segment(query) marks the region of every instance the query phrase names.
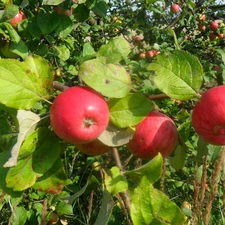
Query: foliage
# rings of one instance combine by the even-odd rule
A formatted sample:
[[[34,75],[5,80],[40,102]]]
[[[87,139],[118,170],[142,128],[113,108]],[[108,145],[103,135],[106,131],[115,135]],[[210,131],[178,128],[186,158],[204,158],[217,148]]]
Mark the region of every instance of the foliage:
[[[220,2],[214,0],[206,1],[181,0],[177,2],[182,9],[177,13],[170,13],[170,7],[173,1],[137,0],[116,1],[92,0],[53,0],[28,1],[22,0],[0,0],[0,175],[0,224],[24,225],[29,224],[55,224],[51,222],[53,214],[57,216],[56,224],[80,224],[109,225],[126,224],[130,225],[167,224],[224,224],[225,206],[224,190],[225,186],[224,177],[223,147],[213,146],[200,139],[193,129],[191,122],[192,109],[204,91],[214,86],[224,84],[225,74],[225,37],[225,27],[224,20],[225,6]],[[106,98],[110,112],[110,122],[107,128],[98,139],[113,148],[110,152],[101,156],[88,156],[77,150],[75,146],[65,142],[56,136],[50,125],[49,112],[52,103],[57,95],[66,88],[78,85],[87,85],[98,91]],[[173,118],[179,133],[179,141],[175,150],[166,160],[159,154],[152,160],[142,160],[131,155],[126,146],[134,132],[135,126],[143,120],[151,110],[158,110]],[[9,21],[17,14],[19,9],[27,16],[14,28]],[[210,38],[210,21],[218,20],[219,26],[214,39]],[[197,30],[199,24],[207,26],[204,31]],[[152,56],[145,53],[150,50],[155,51]],[[202,15],[206,15],[206,20],[202,20]]]

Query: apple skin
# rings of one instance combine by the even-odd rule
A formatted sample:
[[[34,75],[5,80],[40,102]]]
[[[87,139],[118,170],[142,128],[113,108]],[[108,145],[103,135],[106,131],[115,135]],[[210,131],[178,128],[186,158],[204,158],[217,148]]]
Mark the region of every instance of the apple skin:
[[[225,144],[225,97],[224,99],[225,93],[225,85],[220,85],[222,86],[217,86],[210,89],[205,92],[195,106],[193,110],[192,117],[192,123],[194,128],[196,132],[202,139],[211,144],[220,146]]]
[[[218,37],[222,40],[225,39],[225,34],[224,33],[220,33],[219,35],[218,33]]]
[[[171,153],[172,153],[176,146],[178,138],[178,134],[177,129],[172,119],[162,113],[155,111],[151,111],[148,115],[142,122],[137,125],[133,138],[128,142],[127,146],[131,153],[136,156],[140,158],[147,159],[151,159],[155,157],[160,151],[163,157],[167,157]]]
[[[146,53],[142,52],[140,54],[139,52],[138,58],[141,59],[145,59],[146,57]]]
[[[69,17],[72,15],[73,11],[72,9],[65,10],[60,8],[61,7],[55,7],[54,11],[58,13],[59,14],[64,14],[68,16]]]
[[[25,14],[21,11],[19,11],[17,15],[11,20],[8,22],[15,28],[17,28],[18,23],[26,18]]]
[[[176,13],[180,11],[180,6],[177,4],[172,4],[170,9],[172,13]]]
[[[62,139],[73,144],[84,144],[95,140],[106,128],[108,124],[109,120],[109,111],[108,106],[103,96],[94,90],[89,87],[85,87],[76,86],[67,89],[60,93],[54,100],[50,110],[50,121],[53,129],[58,136]]]
[[[210,23],[210,28],[212,31],[216,31],[218,29],[219,25],[217,22],[213,21]]]
[[[198,26],[198,30],[201,31],[205,31],[206,30],[206,26],[202,24],[199,24]]]
[[[217,34],[213,33],[210,33],[209,35],[209,39],[212,41],[216,39],[217,38]]]
[[[85,144],[79,144],[79,145],[77,144],[75,145],[78,150],[83,153],[87,155],[96,156],[102,155],[110,151],[111,149],[111,147],[104,144],[99,140],[97,139],[93,141]]]

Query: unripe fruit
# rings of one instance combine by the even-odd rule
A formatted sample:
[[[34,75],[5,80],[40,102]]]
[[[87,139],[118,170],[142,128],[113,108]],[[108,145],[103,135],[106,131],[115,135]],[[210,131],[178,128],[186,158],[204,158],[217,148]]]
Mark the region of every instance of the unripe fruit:
[[[210,28],[212,31],[216,31],[218,29],[219,25],[217,22],[213,21],[210,23]]]
[[[75,144],[82,144],[94,141],[106,128],[108,124],[109,120],[109,111],[108,106],[104,98],[98,93],[94,90],[88,87],[83,87],[75,86],[77,87],[72,87],[65,90],[57,96],[52,105],[50,111],[50,119],[52,127],[56,134],[62,139],[68,142]]]
[[[148,115],[142,122],[137,125],[133,138],[129,142],[127,146],[131,153],[138,157],[146,159],[150,159],[156,156],[160,152],[163,157],[167,157],[175,148],[177,143],[178,137],[178,133],[175,125],[173,121],[169,117],[162,113],[154,111],[151,111]]]
[[[192,117],[192,123],[194,128],[196,132],[202,139],[211,144],[222,146],[220,145],[225,145],[225,96],[225,85],[221,85],[221,86],[214,87],[205,92],[202,96],[199,101],[195,106],[193,110]]]
[[[111,147],[104,144],[99,140],[97,139],[93,141],[85,144],[80,144],[75,145],[78,150],[83,153],[87,155],[98,156],[98,155],[102,155],[110,151],[111,149]]]
[[[172,13],[176,13],[180,11],[180,6],[177,4],[172,4],[171,7],[171,9],[170,9]]]
[[[142,59],[146,58],[146,54],[144,52],[140,52],[142,53],[139,53],[138,57],[140,58],[138,59]]]
[[[198,21],[205,21],[206,19],[206,15],[204,14],[200,14],[198,17]]]
[[[25,19],[26,18],[25,14],[21,11],[19,11],[17,15],[11,20],[8,22],[15,28],[16,28],[19,22]]]

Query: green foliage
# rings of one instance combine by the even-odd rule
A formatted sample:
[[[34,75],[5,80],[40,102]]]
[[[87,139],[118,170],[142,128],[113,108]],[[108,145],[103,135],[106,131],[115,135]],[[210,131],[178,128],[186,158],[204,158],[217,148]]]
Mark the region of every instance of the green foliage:
[[[225,6],[214,0],[206,1],[179,0],[181,11],[176,14],[170,13],[170,7],[173,1],[162,1],[148,0],[144,1],[66,0],[21,1],[1,0],[0,5],[0,174],[0,224],[47,224],[54,212],[59,218],[57,224],[82,224],[107,225],[129,224],[140,225],[159,224],[184,225],[195,219],[195,225],[202,225],[209,198],[216,191],[215,198],[212,206],[210,224],[224,224],[224,170],[219,174],[214,183],[212,177],[216,173],[215,165],[221,152],[221,147],[210,145],[198,137],[192,128],[191,119],[192,110],[203,91],[215,86],[224,84],[225,74],[225,60],[224,39],[218,35],[225,34],[224,15]],[[49,110],[54,99],[65,86],[88,85],[103,95],[108,104],[110,112],[110,123],[98,139],[105,144],[112,147],[112,151],[101,156],[87,156],[78,151],[76,147],[59,139],[51,129],[49,118]],[[179,139],[176,149],[166,160],[160,154],[150,161],[138,159],[131,155],[126,146],[135,131],[135,126],[143,120],[151,110],[158,110],[173,118],[179,133]],[[221,21],[214,40],[209,39],[210,30],[209,23],[216,19]],[[14,28],[9,22],[17,13],[21,9],[27,17]],[[202,196],[201,208],[196,209],[196,203]],[[198,25],[206,25],[205,31],[198,31]],[[99,169],[92,167],[93,162],[99,162]],[[156,54],[150,57],[147,53],[150,49]],[[200,20],[202,14],[206,14],[206,20]],[[140,52],[146,54],[144,58],[139,57]],[[215,71],[214,66],[219,66]]]

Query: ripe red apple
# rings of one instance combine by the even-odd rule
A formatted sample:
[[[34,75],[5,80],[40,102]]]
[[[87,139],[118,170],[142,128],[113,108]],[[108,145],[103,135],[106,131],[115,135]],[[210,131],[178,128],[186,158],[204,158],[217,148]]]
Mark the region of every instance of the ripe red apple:
[[[19,22],[25,19],[26,18],[25,14],[21,11],[19,11],[15,17],[11,20],[8,22],[15,28],[16,28]]]
[[[93,141],[85,144],[79,144],[79,145],[77,144],[75,145],[78,150],[83,153],[87,155],[98,156],[98,155],[102,155],[110,151],[111,149],[111,147],[104,144],[99,140],[97,139]]]
[[[210,33],[209,35],[209,39],[212,41],[216,39],[217,38],[217,34],[213,33]]]
[[[174,3],[175,4],[172,4],[170,9],[172,13],[176,13],[180,11],[180,6],[179,5]]]
[[[108,124],[109,120],[109,111],[108,106],[104,98],[99,93],[92,89],[88,87],[83,87],[75,86],[77,87],[72,87],[65,90],[56,97],[51,107],[50,112],[50,119],[52,127],[56,134],[62,139],[68,142],[75,144],[82,144],[90,142],[95,140],[106,128]]]
[[[222,40],[225,39],[225,34],[224,33],[220,33],[219,35],[218,33],[218,37]]]
[[[163,157],[167,157],[175,148],[178,138],[178,133],[175,125],[173,121],[169,117],[162,113],[155,111],[151,111],[148,115],[142,122],[137,125],[133,138],[129,142],[127,146],[131,153],[135,155],[140,158],[150,159],[156,156],[160,152]]]
[[[206,30],[206,26],[203,24],[199,24],[198,26],[198,30],[201,31],[205,31]]]
[[[152,58],[156,55],[155,54],[154,50],[149,50],[146,52],[146,56],[150,58]]]
[[[139,59],[143,59],[146,58],[146,53],[142,52],[140,53],[139,53],[138,57]]]
[[[210,23],[210,28],[212,31],[216,31],[219,27],[219,24],[217,22],[213,21]]]
[[[225,93],[225,85],[220,85],[222,86],[217,86],[212,88],[208,90],[204,93],[203,94],[199,101],[195,106],[193,110],[192,117],[192,123],[194,128],[196,132],[202,139],[211,144],[216,145],[225,145],[225,97],[224,99]]]
[[[220,68],[220,66],[219,65],[215,65],[215,67],[214,65],[212,69],[218,72],[219,72]]]

